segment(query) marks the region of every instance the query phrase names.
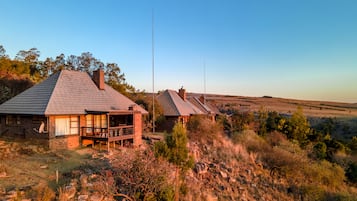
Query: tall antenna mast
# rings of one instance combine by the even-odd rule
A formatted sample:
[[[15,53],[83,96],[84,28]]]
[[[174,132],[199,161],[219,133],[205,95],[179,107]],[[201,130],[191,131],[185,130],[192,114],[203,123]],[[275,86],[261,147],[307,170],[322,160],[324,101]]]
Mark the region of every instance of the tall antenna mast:
[[[203,71],[204,75],[204,104],[206,104],[206,64],[204,60],[203,67],[204,68],[203,70],[204,72]]]
[[[155,133],[155,88],[154,81],[155,77],[154,70],[154,38],[154,9],[152,9],[152,132]]]

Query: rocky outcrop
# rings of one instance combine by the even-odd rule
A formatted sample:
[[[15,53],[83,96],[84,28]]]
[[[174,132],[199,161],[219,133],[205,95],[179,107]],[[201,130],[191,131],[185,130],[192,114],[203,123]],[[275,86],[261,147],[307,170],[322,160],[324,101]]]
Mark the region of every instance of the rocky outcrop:
[[[204,143],[191,142],[189,145],[191,153],[196,153],[195,164],[193,169],[194,170],[187,174],[186,181],[192,191],[192,194],[195,194],[194,199],[187,196],[187,200],[207,200],[239,200],[243,201],[247,200],[263,200],[267,201],[280,200],[292,200],[294,199],[287,194],[287,189],[288,187],[284,181],[280,182],[274,181],[270,175],[268,170],[265,170],[256,160],[255,156],[250,156],[248,152],[244,149],[233,147],[237,146],[222,139],[213,145],[209,145]]]

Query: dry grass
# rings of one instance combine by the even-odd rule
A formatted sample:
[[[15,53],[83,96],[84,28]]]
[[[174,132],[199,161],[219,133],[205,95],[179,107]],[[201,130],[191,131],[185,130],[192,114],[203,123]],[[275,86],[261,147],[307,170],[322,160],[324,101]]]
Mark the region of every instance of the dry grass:
[[[357,116],[357,109],[356,104],[343,103],[337,102],[317,101],[301,100],[291,99],[277,98],[249,97],[237,96],[211,95],[207,94],[206,98],[209,102],[221,107],[230,106],[234,107],[235,109],[242,110],[259,111],[260,107],[263,106],[269,111],[275,111],[286,114],[291,114],[296,111],[297,106],[303,107],[304,112],[306,116],[328,117],[332,116],[345,117]]]

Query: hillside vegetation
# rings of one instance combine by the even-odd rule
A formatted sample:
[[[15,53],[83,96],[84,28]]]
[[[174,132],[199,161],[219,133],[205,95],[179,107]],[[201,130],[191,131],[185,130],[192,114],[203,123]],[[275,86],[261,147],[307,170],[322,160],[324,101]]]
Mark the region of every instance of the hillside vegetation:
[[[84,148],[72,151],[52,151],[31,144],[2,138],[0,149],[2,163],[0,169],[0,197],[40,200],[109,200],[126,198],[128,200],[182,200],[356,200],[357,194],[356,183],[357,173],[355,151],[357,142],[356,138],[346,145],[324,134],[321,139],[310,137],[319,131],[309,126],[306,118],[299,111],[291,117],[279,117],[285,126],[271,130],[269,116],[266,117],[266,132],[261,132],[262,125],[255,125],[264,121],[252,117],[251,122],[239,121],[239,115],[233,115],[231,120],[223,119],[215,123],[203,118],[196,117],[191,119],[186,128],[175,128],[172,134],[167,134],[166,140],[154,144],[148,143],[137,150],[129,148],[112,149],[110,153],[96,149]],[[301,125],[302,136],[289,134]],[[59,170],[59,181],[56,183],[56,170]],[[238,122],[243,122],[241,128]],[[232,124],[226,121],[237,122]],[[259,128],[256,132],[253,128]],[[14,164],[24,164],[19,166]]]

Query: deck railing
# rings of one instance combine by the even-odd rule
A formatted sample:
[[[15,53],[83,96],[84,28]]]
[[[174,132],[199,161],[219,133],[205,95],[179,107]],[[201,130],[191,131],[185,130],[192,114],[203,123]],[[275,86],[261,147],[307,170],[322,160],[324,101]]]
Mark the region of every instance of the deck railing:
[[[106,138],[117,137],[127,135],[133,135],[134,133],[134,126],[132,125],[127,125],[123,126],[111,127],[109,129],[107,128],[102,128],[86,127],[82,127],[82,130],[81,135],[87,137],[102,138]]]

